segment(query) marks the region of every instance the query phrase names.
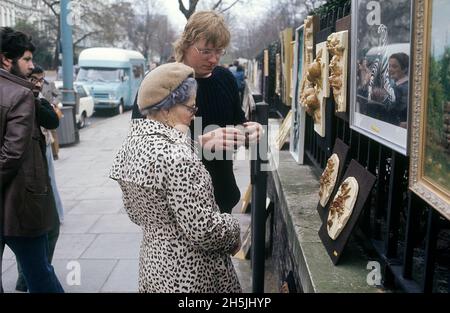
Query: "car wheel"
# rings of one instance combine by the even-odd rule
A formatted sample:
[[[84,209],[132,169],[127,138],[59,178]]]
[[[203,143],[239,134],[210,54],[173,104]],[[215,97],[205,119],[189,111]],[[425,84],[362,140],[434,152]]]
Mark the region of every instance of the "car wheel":
[[[123,102],[122,100],[116,109],[116,114],[120,115],[123,114],[124,110],[124,107]]]
[[[80,129],[85,127],[86,125],[86,112],[83,112],[80,117],[80,120],[78,124],[78,128]]]

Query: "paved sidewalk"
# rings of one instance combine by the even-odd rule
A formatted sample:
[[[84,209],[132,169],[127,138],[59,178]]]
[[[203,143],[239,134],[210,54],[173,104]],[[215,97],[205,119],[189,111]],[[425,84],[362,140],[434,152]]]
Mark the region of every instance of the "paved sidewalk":
[[[138,259],[141,231],[139,227],[130,222],[123,208],[120,188],[116,182],[107,177],[114,156],[125,138],[131,113],[129,113],[107,119],[80,131],[80,143],[74,146],[60,149],[59,160],[55,161],[55,169],[60,193],[64,204],[65,218],[55,252],[53,264],[64,289],[68,292],[138,292]],[[17,271],[14,256],[8,247],[4,254],[3,275],[5,292],[14,292]],[[233,259],[244,291],[251,292],[251,276],[250,261]],[[248,161],[235,162],[235,170],[238,183],[243,195],[249,182]],[[239,204],[234,211],[241,222],[242,234],[246,230],[250,221],[250,214],[240,214]],[[73,279],[73,271],[77,264],[81,265],[80,285],[68,285],[68,280]],[[274,290],[269,287],[268,291]]]

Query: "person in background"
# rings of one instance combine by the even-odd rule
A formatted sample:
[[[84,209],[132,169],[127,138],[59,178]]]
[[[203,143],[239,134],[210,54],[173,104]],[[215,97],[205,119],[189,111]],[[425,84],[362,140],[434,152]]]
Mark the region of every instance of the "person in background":
[[[404,53],[395,53],[390,56],[389,61],[389,75],[393,82],[394,88],[395,97],[396,99],[387,110],[389,117],[389,122],[404,128],[407,128],[407,113],[409,90],[409,56]]]
[[[56,129],[59,125],[59,117],[54,108],[45,98],[41,97],[41,93],[45,80],[45,74],[43,69],[39,66],[35,65],[29,77],[29,81],[33,84],[33,93],[35,97],[36,111],[39,125],[43,134],[41,147],[45,144],[45,148],[44,152],[46,157],[48,168],[48,172],[50,179],[55,203],[59,219],[60,220],[55,220],[55,224],[48,233],[48,258],[50,265],[52,261],[54,252],[59,235],[60,225],[64,219],[64,212],[62,203],[56,183],[53,160],[53,155],[51,147],[52,139],[52,135],[49,129]],[[16,290],[19,291],[26,292],[28,288],[19,262],[17,262],[18,272],[18,278],[16,284]]]
[[[239,94],[241,107],[242,106],[245,87],[245,76],[244,69],[242,65],[240,65],[238,60],[235,60],[231,66],[229,68],[230,71],[233,75],[236,81],[237,86]]]
[[[150,72],[144,79],[139,90],[138,104],[141,112],[146,118],[132,120],[128,136],[116,156],[109,176],[118,182],[122,190],[124,206],[131,220],[143,229],[143,239],[141,245],[139,267],[139,292],[186,292],[219,293],[242,292],[230,255],[235,254],[240,250],[240,232],[239,221],[230,214],[221,213],[215,200],[210,176],[193,148],[188,130],[197,109],[195,103],[197,83],[194,77],[194,70],[182,63],[175,62],[162,65]]]
[[[233,63],[228,66],[228,68],[233,74],[234,76],[234,74],[237,70],[238,65],[239,67],[239,62],[238,60],[234,60]]]
[[[62,118],[63,114],[59,107],[62,101],[62,96],[60,90],[57,89],[54,81],[49,82],[45,80],[41,94],[55,109],[57,113],[59,118]],[[59,144],[58,135],[55,129],[51,129],[50,132],[52,136],[52,142],[51,147],[54,161],[59,159]]]
[[[4,244],[10,247],[22,267],[24,276],[30,293],[44,292],[49,293],[60,293],[64,291],[51,265],[48,261],[48,233],[52,228],[57,218],[45,156],[40,145],[40,131],[35,108],[36,104],[31,90],[34,86],[26,79],[33,69],[32,59],[35,48],[28,35],[3,26],[0,30],[0,99],[2,99],[0,107],[0,192],[1,196],[0,201],[0,265],[2,260]],[[2,271],[0,267],[0,276]]]
[[[240,102],[242,108],[244,94],[245,88],[245,78],[244,67],[240,65],[238,65],[236,70],[233,74],[235,78],[237,84],[240,97]]]
[[[200,11],[193,14],[189,19],[180,38],[174,44],[176,60],[193,68],[198,86],[196,102],[198,110],[195,116],[201,118],[201,126],[202,134],[195,139],[204,151],[224,151],[225,157],[221,159],[217,158],[210,160],[203,156],[202,161],[212,178],[215,199],[222,212],[230,213],[240,199],[240,192],[235,179],[233,169],[232,153],[227,153],[235,150],[246,143],[246,134],[249,142],[255,142],[263,132],[260,124],[253,122],[248,122],[241,107],[239,93],[234,77],[230,71],[218,65],[222,56],[226,53],[226,48],[230,42],[230,33],[222,16],[213,11]],[[135,101],[132,118],[143,118]],[[200,123],[200,118],[191,124],[191,134],[194,134],[194,123]],[[245,126],[245,132],[233,126],[241,125]],[[216,127],[213,131],[210,127]]]

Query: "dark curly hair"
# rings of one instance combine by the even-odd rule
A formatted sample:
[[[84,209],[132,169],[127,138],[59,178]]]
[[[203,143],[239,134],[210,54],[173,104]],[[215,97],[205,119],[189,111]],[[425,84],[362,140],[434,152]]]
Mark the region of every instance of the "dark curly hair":
[[[9,59],[16,60],[22,57],[26,51],[35,52],[35,46],[33,45],[31,36],[19,31],[15,31],[15,30],[9,27],[0,27],[0,57],[4,57]]]

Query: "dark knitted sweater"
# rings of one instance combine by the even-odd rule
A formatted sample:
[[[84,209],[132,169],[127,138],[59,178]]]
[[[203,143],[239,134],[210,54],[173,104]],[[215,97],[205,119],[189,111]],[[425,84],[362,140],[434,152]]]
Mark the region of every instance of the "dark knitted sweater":
[[[197,78],[198,88],[197,93],[196,104],[199,109],[195,117],[202,117],[202,131],[206,126],[210,132],[212,124],[220,127],[224,127],[228,125],[237,125],[246,122],[245,115],[240,105],[238,89],[234,77],[230,71],[221,67],[216,67],[213,71],[211,76],[207,78]],[[231,212],[232,208],[239,202],[240,196],[240,192],[236,183],[233,171],[232,153],[228,153],[227,160],[216,160],[208,161],[203,158],[203,162],[210,174],[213,182],[215,198],[220,208],[221,212]],[[142,118],[135,99],[132,118]],[[193,124],[190,132],[194,135]],[[197,119],[196,124],[200,121]]]

